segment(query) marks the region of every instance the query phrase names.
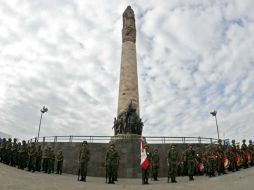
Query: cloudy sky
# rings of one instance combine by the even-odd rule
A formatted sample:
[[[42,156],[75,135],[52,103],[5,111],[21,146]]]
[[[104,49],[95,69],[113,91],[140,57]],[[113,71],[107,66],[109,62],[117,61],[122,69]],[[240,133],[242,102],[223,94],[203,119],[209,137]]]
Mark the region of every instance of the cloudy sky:
[[[0,5],[0,131],[10,134],[14,137],[23,138],[30,138],[37,135],[41,109],[43,105],[48,106],[49,112],[43,115],[41,136],[54,135],[112,135],[113,118],[116,116],[121,54],[121,42],[122,14],[127,5],[131,5],[135,13],[137,32],[137,55],[139,82],[140,106],[140,113],[145,123],[143,135],[168,136],[190,136],[217,137],[215,119],[208,113],[214,109],[218,111],[218,122],[221,137],[233,139],[254,138],[254,0],[248,0],[152,0],[126,1],[112,0],[108,1],[100,0],[85,1],[77,0],[29,0],[25,1],[15,0],[1,0]]]

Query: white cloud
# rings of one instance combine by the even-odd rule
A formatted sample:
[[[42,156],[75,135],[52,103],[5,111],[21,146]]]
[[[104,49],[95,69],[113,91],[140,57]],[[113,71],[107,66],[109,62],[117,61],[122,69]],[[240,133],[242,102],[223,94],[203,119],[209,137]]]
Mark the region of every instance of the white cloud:
[[[0,130],[22,138],[29,138],[37,135],[41,106],[45,105],[49,107],[49,112],[45,114],[42,123],[41,135],[112,135],[111,126],[116,113],[120,69],[122,14],[127,5],[131,4],[136,14],[137,36],[137,50],[141,115],[146,121],[144,129],[144,135],[173,136],[199,136],[216,137],[215,121],[208,113],[214,109],[218,109],[218,120],[222,138],[224,132],[225,138],[253,138],[254,87],[254,40],[253,13],[254,4],[251,0],[237,1],[222,0],[214,1],[203,1],[199,0],[191,1],[180,0],[166,1],[128,1],[120,2],[115,0],[110,4],[101,0],[93,1],[28,1],[24,2],[8,0],[0,2]]]

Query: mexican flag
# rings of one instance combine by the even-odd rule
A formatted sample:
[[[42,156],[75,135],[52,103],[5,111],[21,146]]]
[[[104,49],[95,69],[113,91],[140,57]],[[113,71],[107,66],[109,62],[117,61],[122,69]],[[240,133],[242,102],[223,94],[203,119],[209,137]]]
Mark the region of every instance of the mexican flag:
[[[145,139],[141,138],[141,158],[140,167],[143,169],[147,169],[149,167],[149,163],[146,152],[144,145],[144,140]]]

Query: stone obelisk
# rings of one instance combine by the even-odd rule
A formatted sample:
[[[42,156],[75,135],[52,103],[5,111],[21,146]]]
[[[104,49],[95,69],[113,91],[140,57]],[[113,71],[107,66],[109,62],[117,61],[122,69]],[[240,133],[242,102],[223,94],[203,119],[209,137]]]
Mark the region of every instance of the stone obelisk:
[[[117,114],[119,117],[119,114],[123,113],[128,107],[131,102],[133,108],[135,109],[138,116],[139,116],[139,104],[138,81],[137,69],[136,48],[136,36],[135,17],[134,12],[131,7],[132,6],[128,6],[124,12],[123,15],[122,41],[121,67],[120,72],[120,74],[119,95],[118,102],[118,107]]]

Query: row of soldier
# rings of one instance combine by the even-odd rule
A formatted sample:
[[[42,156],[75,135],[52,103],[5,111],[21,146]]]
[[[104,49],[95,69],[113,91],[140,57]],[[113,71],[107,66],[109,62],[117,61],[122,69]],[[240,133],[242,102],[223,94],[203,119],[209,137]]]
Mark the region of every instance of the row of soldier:
[[[181,153],[177,150],[176,145],[171,145],[167,153],[168,183],[170,178],[172,183],[176,183],[176,177],[188,175],[190,180],[194,180],[194,175],[202,175],[206,174],[207,176],[212,177],[217,173],[219,175],[226,174],[226,170],[234,172],[239,170],[241,168],[247,168],[254,165],[254,148],[251,141],[249,141],[249,145],[245,145],[246,141],[244,139],[241,147],[235,143],[235,140],[232,140],[232,144],[227,146],[223,145],[221,139],[217,145],[213,144],[209,145],[204,149],[196,149],[195,151],[190,143],[187,149]],[[12,143],[10,138],[7,142],[4,139],[0,147],[0,161],[15,167],[17,166],[21,169],[28,168],[29,171],[40,171],[42,165],[42,170],[46,173],[54,172],[55,155],[53,150],[49,146],[45,149],[43,155],[39,144],[36,148],[36,143],[30,143],[28,146],[25,141],[17,144],[16,140]],[[107,182],[112,184],[117,180],[117,176],[120,157],[118,153],[115,149],[115,145],[111,143],[109,148],[106,152],[105,158],[106,180]],[[142,169],[142,184],[148,184],[149,174],[151,170],[153,180],[158,181],[158,174],[160,166],[160,158],[158,148],[150,152],[149,147],[146,143],[145,147],[148,160],[150,164],[147,169]],[[88,143],[84,141],[80,150],[79,157],[79,166],[78,179],[81,181],[86,181],[88,163],[90,159],[90,151],[88,148]],[[57,164],[57,173],[61,174],[62,172],[63,156],[60,150],[56,158]]]
[[[62,174],[63,156],[62,151],[59,151],[57,155],[55,155],[54,150],[49,146],[46,147],[43,152],[41,147],[40,145],[36,145],[36,143],[34,142],[28,144],[23,139],[22,144],[19,141],[17,144],[17,139],[14,138],[13,143],[11,138],[9,138],[7,142],[5,138],[2,139],[0,146],[0,162],[4,163],[11,166],[16,167],[23,170],[27,167],[27,170],[32,172],[39,171],[37,172],[43,171],[46,173],[54,173],[55,164],[56,162],[57,168],[57,174]]]
[[[213,144],[209,145],[204,149],[194,150],[191,144],[189,144],[187,149],[181,153],[177,151],[176,145],[172,145],[168,151],[167,157],[168,173],[168,183],[170,178],[172,183],[176,183],[176,176],[183,176],[188,175],[190,180],[194,180],[193,175],[203,175],[205,174],[210,177],[214,177],[216,175],[227,174],[226,170],[234,172],[238,171],[242,168],[247,168],[254,165],[254,147],[251,140],[249,141],[249,145],[246,145],[246,140],[244,139],[242,143],[241,147],[232,140],[232,144],[228,146],[222,145],[221,139],[217,145]],[[147,156],[151,164],[147,171],[141,173],[146,173],[142,182],[147,185],[148,179],[149,169],[152,173],[152,179],[156,181],[158,177],[158,171],[160,166],[158,150],[156,149],[152,152],[149,151],[149,146],[145,145]]]

